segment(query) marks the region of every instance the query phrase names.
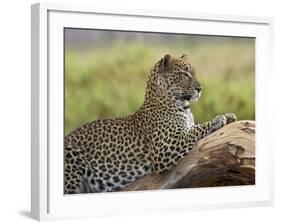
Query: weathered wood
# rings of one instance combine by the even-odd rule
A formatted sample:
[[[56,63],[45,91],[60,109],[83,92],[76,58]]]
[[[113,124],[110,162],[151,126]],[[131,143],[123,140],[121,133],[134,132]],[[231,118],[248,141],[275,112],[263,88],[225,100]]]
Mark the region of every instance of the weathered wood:
[[[255,184],[255,121],[241,121],[229,124],[220,129],[201,140],[187,156],[175,167],[171,170],[163,174],[159,175],[155,174],[143,177],[126,187],[121,191],[160,189],[186,188],[195,187],[225,186],[242,185],[251,185]]]

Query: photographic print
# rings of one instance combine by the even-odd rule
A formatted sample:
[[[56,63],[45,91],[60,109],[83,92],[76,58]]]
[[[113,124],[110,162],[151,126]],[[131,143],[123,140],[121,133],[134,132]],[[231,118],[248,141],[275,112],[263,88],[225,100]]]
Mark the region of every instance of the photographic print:
[[[69,194],[145,190],[247,185],[255,185],[255,38],[185,34],[143,32],[64,28],[64,193]]]
[[[272,58],[274,20],[270,18],[184,12],[114,9],[47,3],[38,3],[31,6],[31,137],[31,216],[38,220],[51,220],[65,218],[103,217],[119,215],[169,212],[268,205],[273,203],[272,172],[274,142],[270,130],[272,122],[272,112],[268,106],[274,78],[271,62]]]

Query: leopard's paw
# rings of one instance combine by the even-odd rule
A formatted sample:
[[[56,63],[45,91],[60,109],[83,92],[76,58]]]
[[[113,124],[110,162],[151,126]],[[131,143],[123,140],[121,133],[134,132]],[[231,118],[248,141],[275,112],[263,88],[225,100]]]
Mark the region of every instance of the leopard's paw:
[[[225,114],[226,120],[226,122],[227,124],[237,121],[237,118],[235,114],[233,113],[227,113]]]
[[[216,116],[213,120],[212,125],[213,130],[216,130],[224,126],[227,122],[227,117],[224,115],[220,115]]]

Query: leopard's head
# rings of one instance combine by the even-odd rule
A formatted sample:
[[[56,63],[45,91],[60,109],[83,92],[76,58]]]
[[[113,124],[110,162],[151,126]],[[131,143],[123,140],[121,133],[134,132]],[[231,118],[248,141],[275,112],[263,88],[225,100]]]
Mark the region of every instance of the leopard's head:
[[[193,101],[197,101],[201,94],[202,87],[196,77],[195,70],[191,65],[186,55],[182,55],[180,58],[173,57],[167,54],[157,63],[153,69],[156,75],[155,79],[157,83],[158,88],[162,89],[165,94],[174,99],[178,101],[186,101],[188,102]]]

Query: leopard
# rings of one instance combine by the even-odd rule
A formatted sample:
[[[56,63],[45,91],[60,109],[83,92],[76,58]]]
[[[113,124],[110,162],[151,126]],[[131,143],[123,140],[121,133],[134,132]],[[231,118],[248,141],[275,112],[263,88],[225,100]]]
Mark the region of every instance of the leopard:
[[[174,57],[167,53],[157,61],[150,72],[146,86],[143,104],[133,113],[122,117],[112,118],[102,118],[87,123],[77,128],[64,137],[64,194],[71,194],[109,192],[119,191],[141,177],[152,174],[162,174],[172,169],[189,153],[200,140],[227,124],[238,120],[233,112],[215,116],[212,120],[202,123],[196,124],[189,104],[198,101],[203,88],[197,78],[197,74],[191,64],[189,56],[185,54],[179,57]]]

